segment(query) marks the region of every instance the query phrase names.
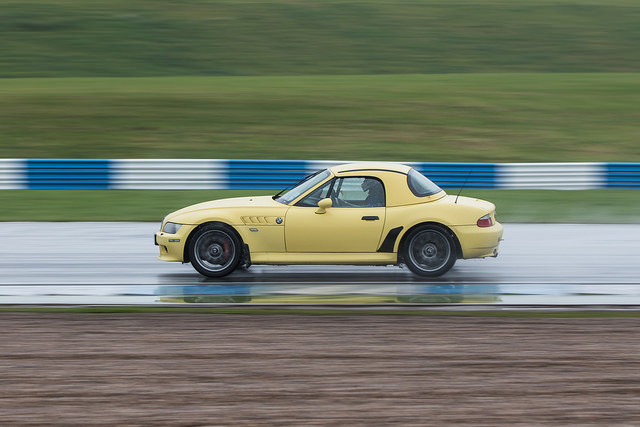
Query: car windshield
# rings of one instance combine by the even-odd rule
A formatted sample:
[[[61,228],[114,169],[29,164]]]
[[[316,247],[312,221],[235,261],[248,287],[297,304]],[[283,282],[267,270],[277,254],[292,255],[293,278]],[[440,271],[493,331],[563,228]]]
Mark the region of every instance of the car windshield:
[[[443,190],[442,189],[415,169],[412,168],[409,172],[407,181],[409,187],[413,194],[419,197],[429,196],[437,193]]]
[[[319,171],[306,177],[290,190],[285,193],[274,198],[274,200],[287,205],[312,188],[330,176],[331,174],[326,168],[325,170]]]

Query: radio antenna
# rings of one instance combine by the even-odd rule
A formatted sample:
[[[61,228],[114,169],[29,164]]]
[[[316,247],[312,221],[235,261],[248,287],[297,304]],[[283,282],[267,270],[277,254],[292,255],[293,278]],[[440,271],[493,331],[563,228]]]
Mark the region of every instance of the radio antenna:
[[[462,190],[466,184],[472,172],[472,170],[470,170],[466,178],[457,195],[454,203],[458,204],[457,203],[458,199]]]

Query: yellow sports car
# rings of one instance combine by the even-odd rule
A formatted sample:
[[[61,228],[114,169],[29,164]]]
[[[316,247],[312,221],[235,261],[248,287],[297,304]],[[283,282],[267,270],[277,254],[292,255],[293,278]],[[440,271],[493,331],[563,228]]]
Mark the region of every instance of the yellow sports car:
[[[331,167],[308,176],[288,191],[283,191],[274,196],[232,198],[205,202],[187,207],[167,215],[155,237],[160,253],[159,259],[165,261],[190,262],[197,271],[206,276],[219,277],[230,273],[240,265],[263,264],[281,265],[302,264],[396,265],[404,263],[417,275],[434,277],[446,273],[459,258],[496,257],[503,228],[495,219],[495,207],[492,203],[478,199],[448,195],[428,178],[409,166],[387,163],[356,163]]]

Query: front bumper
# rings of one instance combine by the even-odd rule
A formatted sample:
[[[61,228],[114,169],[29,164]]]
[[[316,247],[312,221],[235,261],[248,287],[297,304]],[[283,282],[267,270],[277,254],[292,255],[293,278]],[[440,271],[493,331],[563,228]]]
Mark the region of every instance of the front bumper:
[[[499,254],[499,243],[502,239],[503,231],[503,227],[498,221],[492,227],[479,227],[475,225],[469,225],[452,227],[457,236],[462,248],[462,258],[467,259],[472,258],[495,257]]]
[[[194,225],[183,224],[176,234],[171,234],[160,231],[155,233],[154,239],[155,245],[159,246],[159,254],[158,259],[171,262],[184,262],[184,251],[186,242],[189,235],[195,227]]]

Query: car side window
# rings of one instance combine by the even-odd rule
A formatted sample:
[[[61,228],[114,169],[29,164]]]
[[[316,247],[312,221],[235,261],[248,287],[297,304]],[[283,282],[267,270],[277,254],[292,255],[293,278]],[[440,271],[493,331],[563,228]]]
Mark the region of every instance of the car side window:
[[[317,207],[318,202],[327,197],[331,198],[333,207],[347,208],[360,207],[385,207],[385,193],[384,186],[378,178],[368,177],[347,177],[345,178],[337,178],[326,183],[313,191],[297,203],[296,206],[305,207]]]
[[[318,188],[299,201],[295,206],[310,207],[317,207],[318,202],[323,199],[329,197],[329,193],[333,184],[336,180],[331,180]]]
[[[338,178],[330,195],[334,207],[385,207],[385,192],[383,184],[379,179],[371,177],[348,177],[344,178]]]

